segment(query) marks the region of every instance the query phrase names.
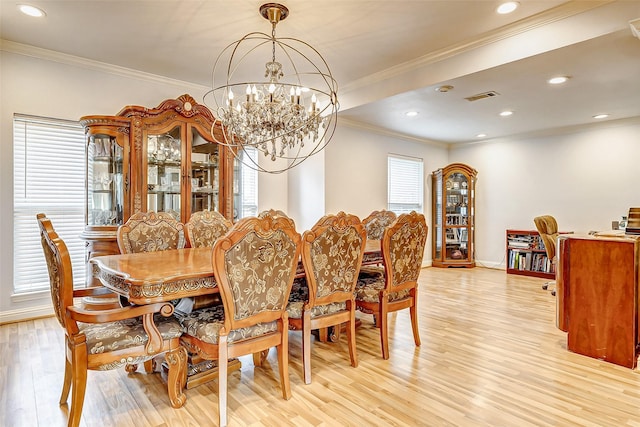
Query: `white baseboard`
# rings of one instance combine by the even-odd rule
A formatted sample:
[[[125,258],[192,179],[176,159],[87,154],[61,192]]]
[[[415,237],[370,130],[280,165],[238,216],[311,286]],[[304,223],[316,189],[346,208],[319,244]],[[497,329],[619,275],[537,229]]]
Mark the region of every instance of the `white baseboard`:
[[[45,317],[53,316],[54,314],[52,306],[49,304],[45,305],[25,308],[26,309],[20,309],[8,311],[0,312],[0,325],[7,323],[11,323]]]

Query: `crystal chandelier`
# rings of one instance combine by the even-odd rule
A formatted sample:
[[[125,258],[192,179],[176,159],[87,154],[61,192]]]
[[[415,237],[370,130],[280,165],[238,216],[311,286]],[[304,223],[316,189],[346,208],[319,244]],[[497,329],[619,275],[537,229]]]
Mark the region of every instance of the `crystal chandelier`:
[[[216,114],[216,123],[222,130],[223,140],[219,141],[212,127],[212,134],[218,143],[229,146],[236,157],[253,169],[264,172],[281,173],[299,164],[310,156],[322,150],[331,139],[335,130],[339,105],[337,99],[337,84],[324,59],[315,48],[296,38],[276,38],[276,25],[290,14],[282,4],[268,3],[260,7],[260,14],[271,22],[272,28],[271,35],[260,32],[252,32],[227,46],[216,60],[213,71],[213,89],[205,95],[205,102]],[[258,81],[251,77],[255,72],[255,56],[260,54],[263,62],[268,48],[270,48],[270,60],[265,65],[264,80]],[[255,147],[269,161],[264,161],[242,154],[247,147]],[[216,82],[223,80],[224,84],[216,86]],[[277,55],[282,62],[276,60]]]

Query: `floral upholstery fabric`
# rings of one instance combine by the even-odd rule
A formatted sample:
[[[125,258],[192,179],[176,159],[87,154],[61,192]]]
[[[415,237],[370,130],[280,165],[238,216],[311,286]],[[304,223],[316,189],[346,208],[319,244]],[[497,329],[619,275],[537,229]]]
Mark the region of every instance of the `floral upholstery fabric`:
[[[185,225],[187,238],[191,247],[212,247],[215,242],[219,237],[224,236],[232,225],[230,221],[216,211],[200,211],[192,214],[189,222]]]
[[[301,278],[296,278],[289,297],[289,302],[287,306],[287,311],[289,318],[300,319],[302,316],[302,311],[304,304],[308,302],[309,292],[305,277]],[[311,311],[311,318],[346,310],[346,303],[340,302],[314,306]]]
[[[78,323],[79,331],[85,334],[86,338],[87,351],[91,354],[97,354],[116,351],[138,346],[145,345],[148,340],[148,336],[145,332],[141,318],[136,318],[113,322],[96,324],[84,323]],[[178,321],[171,317],[166,318],[160,315],[154,315],[154,322],[158,328],[163,339],[169,339],[176,338],[182,335],[182,328]],[[114,363],[101,366],[99,370],[106,370],[113,369],[126,364],[138,363],[149,359],[157,355],[151,355],[132,358],[127,358]]]
[[[382,210],[373,212],[367,217],[363,221],[367,234],[367,238],[371,240],[381,240],[385,230],[396,218],[396,214],[391,211]]]
[[[62,300],[62,286],[60,274],[62,273],[59,269],[59,263],[57,260],[60,256],[57,246],[52,242],[50,242],[46,231],[43,227],[43,224],[39,223],[41,230],[41,241],[49,274],[50,284],[50,292],[56,317],[61,326],[65,327],[66,323],[64,302]]]
[[[341,230],[331,227],[315,239],[311,244],[310,252],[313,265],[311,269],[314,276],[317,288],[316,293],[316,298],[324,297],[335,292],[352,292],[354,282],[360,267],[358,263],[362,250],[362,238],[352,226]]]
[[[321,305],[315,305],[311,310],[311,318],[334,313],[346,310],[346,302],[336,302],[338,303],[333,303]],[[307,301],[290,301],[287,307],[287,311],[289,318],[298,319],[302,318],[302,310],[304,305]]]
[[[427,227],[423,216],[421,221],[410,221],[404,222],[400,228],[395,230],[391,238],[389,246],[391,264],[390,269],[392,280],[392,288],[407,282],[413,282],[417,281],[419,275],[422,262],[427,235]]]
[[[196,310],[182,319],[181,322],[184,333],[192,336],[204,342],[210,343],[215,345],[219,342],[220,331],[224,325],[224,320],[225,312],[222,304],[210,307]],[[228,335],[228,342],[240,341],[244,339],[255,337],[277,331],[277,322],[270,322],[268,323],[260,323],[250,327],[241,328],[230,331]]]
[[[259,235],[254,231],[248,233],[230,249],[225,252],[225,269],[227,273],[234,303],[235,320],[247,318],[264,311],[279,311],[284,309],[290,290],[291,276],[296,272],[292,268],[297,250],[297,245],[281,230],[277,230],[270,236],[266,238]]]
[[[347,310],[345,301],[324,304],[315,302],[320,298],[339,292],[352,293],[356,278],[360,267],[359,262],[363,246],[363,238],[353,226],[341,227],[331,225],[326,228],[309,243],[307,243],[312,265],[305,269],[306,274],[312,274],[316,285],[316,293],[311,302],[309,298],[309,287],[305,278],[297,279],[292,290],[287,308],[287,312],[290,318],[298,319],[302,317],[302,311],[305,303],[310,302],[314,304],[310,312],[311,318]],[[330,221],[336,218],[323,217],[319,222],[320,223],[326,219]]]
[[[158,213],[152,212],[146,213],[139,213],[132,215],[126,223],[119,228],[117,236],[120,250],[124,253],[152,252],[173,249],[180,249],[185,247],[185,241],[183,225],[169,214],[161,212]]]
[[[360,273],[355,290],[355,299],[359,301],[370,302],[375,303],[379,302],[379,295],[385,286],[385,277],[384,268],[368,268]],[[409,290],[407,289],[397,292],[393,292],[389,294],[389,301],[391,302],[403,299],[409,296]]]

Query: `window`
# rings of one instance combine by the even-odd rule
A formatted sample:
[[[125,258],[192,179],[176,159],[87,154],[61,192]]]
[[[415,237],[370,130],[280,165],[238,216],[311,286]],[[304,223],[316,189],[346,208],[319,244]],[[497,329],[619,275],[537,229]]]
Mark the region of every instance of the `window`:
[[[13,205],[14,237],[13,241],[14,255],[14,293],[20,293],[37,291],[49,288],[49,278],[40,240],[39,230],[36,220],[36,214],[42,212],[50,218],[57,232],[67,245],[71,256],[75,284],[84,284],[85,272],[85,244],[79,237],[84,229],[85,166],[84,133],[82,128],[77,122],[20,115],[14,115],[14,198]]]
[[[423,163],[422,159],[392,155],[388,155],[388,209],[398,214],[414,211],[422,213],[423,211],[424,179],[423,174]]]
[[[242,194],[240,218],[251,216],[257,216],[258,212],[258,172],[247,165],[248,164],[257,164],[258,160],[258,150],[253,147],[244,147],[242,155],[249,156],[250,160],[241,163],[241,176]]]

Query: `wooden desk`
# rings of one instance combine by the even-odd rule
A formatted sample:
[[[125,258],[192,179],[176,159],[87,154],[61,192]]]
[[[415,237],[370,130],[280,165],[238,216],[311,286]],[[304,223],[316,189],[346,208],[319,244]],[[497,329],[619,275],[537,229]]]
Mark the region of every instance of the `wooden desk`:
[[[568,350],[610,362],[630,368],[636,368],[640,328],[638,314],[640,247],[640,236],[608,235],[609,234],[589,236],[573,235],[563,236],[560,243],[557,298],[558,310],[558,326],[568,332]]]

